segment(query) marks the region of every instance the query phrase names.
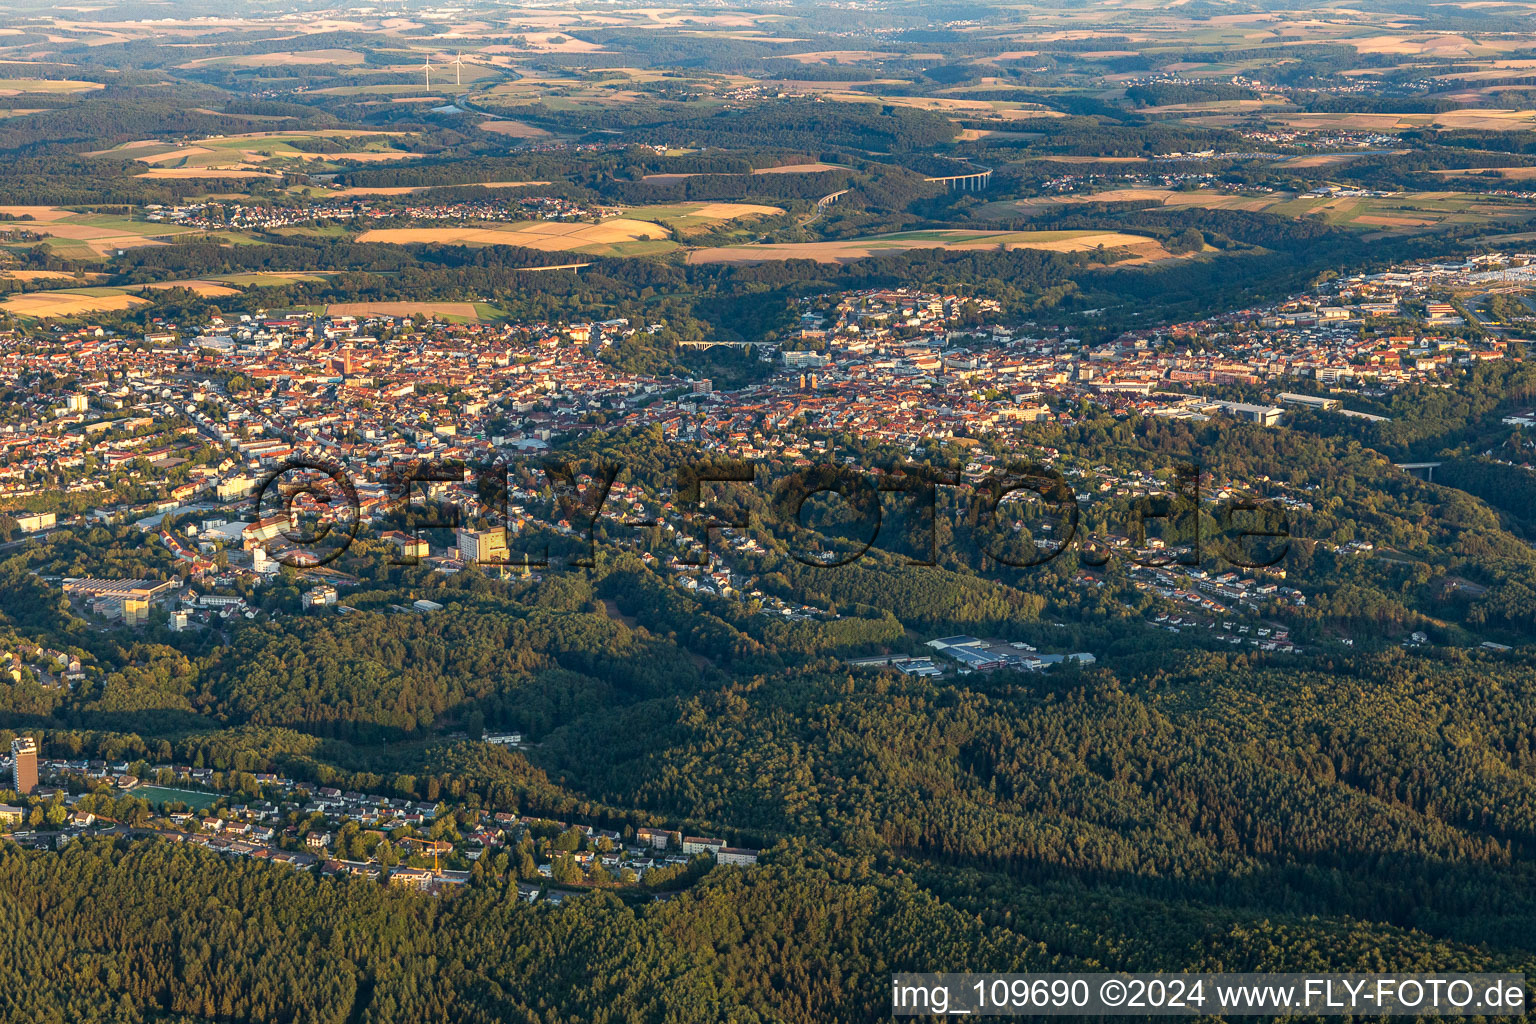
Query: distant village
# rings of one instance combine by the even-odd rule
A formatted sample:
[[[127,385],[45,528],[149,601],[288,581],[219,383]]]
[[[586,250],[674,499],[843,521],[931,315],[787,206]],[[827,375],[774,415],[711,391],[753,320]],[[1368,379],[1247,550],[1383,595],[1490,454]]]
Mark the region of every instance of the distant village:
[[[491,197],[454,202],[432,201],[426,195],[385,197],[360,195],[353,197],[333,197],[300,204],[262,203],[228,200],[211,200],[176,206],[147,205],[145,219],[153,223],[166,223],[209,230],[229,229],[274,230],[281,228],[333,222],[436,221],[513,222],[532,220],[554,221],[601,217],[614,208],[593,206],[556,196],[522,196],[510,200]]]

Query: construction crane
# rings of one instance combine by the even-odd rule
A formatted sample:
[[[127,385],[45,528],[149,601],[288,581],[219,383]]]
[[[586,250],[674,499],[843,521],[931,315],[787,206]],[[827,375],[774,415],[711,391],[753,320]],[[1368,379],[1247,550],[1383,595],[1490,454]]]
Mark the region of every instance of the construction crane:
[[[442,876],[439,864],[439,853],[446,852],[452,849],[451,844],[437,840],[412,837],[403,837],[403,841],[422,845],[424,849],[430,847],[433,857],[433,876]]]

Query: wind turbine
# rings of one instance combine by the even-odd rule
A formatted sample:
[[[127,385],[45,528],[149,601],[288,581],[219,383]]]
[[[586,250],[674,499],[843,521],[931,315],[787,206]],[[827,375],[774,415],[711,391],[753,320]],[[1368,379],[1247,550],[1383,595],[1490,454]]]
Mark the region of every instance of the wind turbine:
[[[458,52],[454,61],[455,73],[455,82],[456,86],[461,86],[462,53]]]
[[[430,58],[428,55],[424,60],[424,71],[426,88],[430,89]]]

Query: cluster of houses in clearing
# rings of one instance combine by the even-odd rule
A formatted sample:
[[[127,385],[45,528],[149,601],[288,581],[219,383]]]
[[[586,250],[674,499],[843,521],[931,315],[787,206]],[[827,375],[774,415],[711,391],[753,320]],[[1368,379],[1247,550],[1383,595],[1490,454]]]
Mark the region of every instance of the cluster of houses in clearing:
[[[319,866],[323,874],[363,876],[440,893],[469,882],[469,871],[403,866],[386,867],[377,861],[348,860],[338,845],[338,835],[351,823],[382,839],[428,829],[441,813],[440,805],[398,797],[387,797],[323,786],[313,787],[273,773],[254,773],[254,781],[272,798],[225,806],[217,814],[187,810],[167,813],[171,827],[134,830],[228,855],[302,867]],[[527,815],[481,810],[458,841],[411,839],[423,855],[461,855],[471,863],[491,852],[516,845],[531,834],[578,832],[586,848],[567,853],[586,878],[601,868],[612,879],[631,871],[638,882],[651,870],[684,866],[695,856],[708,855],[719,865],[755,866],[758,850],[729,846],[724,840],[655,827],[639,827],[627,841],[621,831]],[[83,794],[70,794],[64,786],[70,779],[103,782],[130,793],[142,784],[128,762],[50,758],[38,760],[39,773],[51,784],[36,788],[31,795],[46,802],[57,796],[72,808]],[[155,782],[169,785],[212,786],[215,769],[172,764],[155,770]],[[111,825],[82,809],[71,812],[66,829],[51,838],[55,847],[65,845],[87,830]],[[23,809],[14,807],[15,815],[0,814],[0,824],[21,825]],[[553,881],[553,862],[537,864],[539,875]],[[284,825],[295,811],[312,817],[308,822]],[[209,794],[188,790],[185,802],[201,801]],[[42,836],[30,833],[19,837],[35,845]],[[562,899],[555,891],[547,893],[553,903]],[[8,770],[5,757],[0,757],[0,772]],[[175,801],[175,796],[155,795],[163,801]],[[533,886],[533,895],[548,888]]]

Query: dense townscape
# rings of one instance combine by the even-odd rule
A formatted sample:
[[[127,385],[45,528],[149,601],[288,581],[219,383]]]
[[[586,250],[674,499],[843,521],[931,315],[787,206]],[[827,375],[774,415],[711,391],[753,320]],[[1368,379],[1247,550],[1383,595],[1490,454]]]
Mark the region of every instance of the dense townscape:
[[[935,978],[969,978],[1030,1016],[1085,977],[1493,977],[1524,998],[1536,908],[1536,186],[1536,7],[1526,1],[1301,5],[1255,0],[984,4],[899,1],[329,7],[320,0],[101,2],[61,9],[19,0],[0,14],[0,1020],[142,1023],[850,1022],[978,1012]],[[1218,1021],[1242,1016],[1225,1003],[1162,1008]]]

